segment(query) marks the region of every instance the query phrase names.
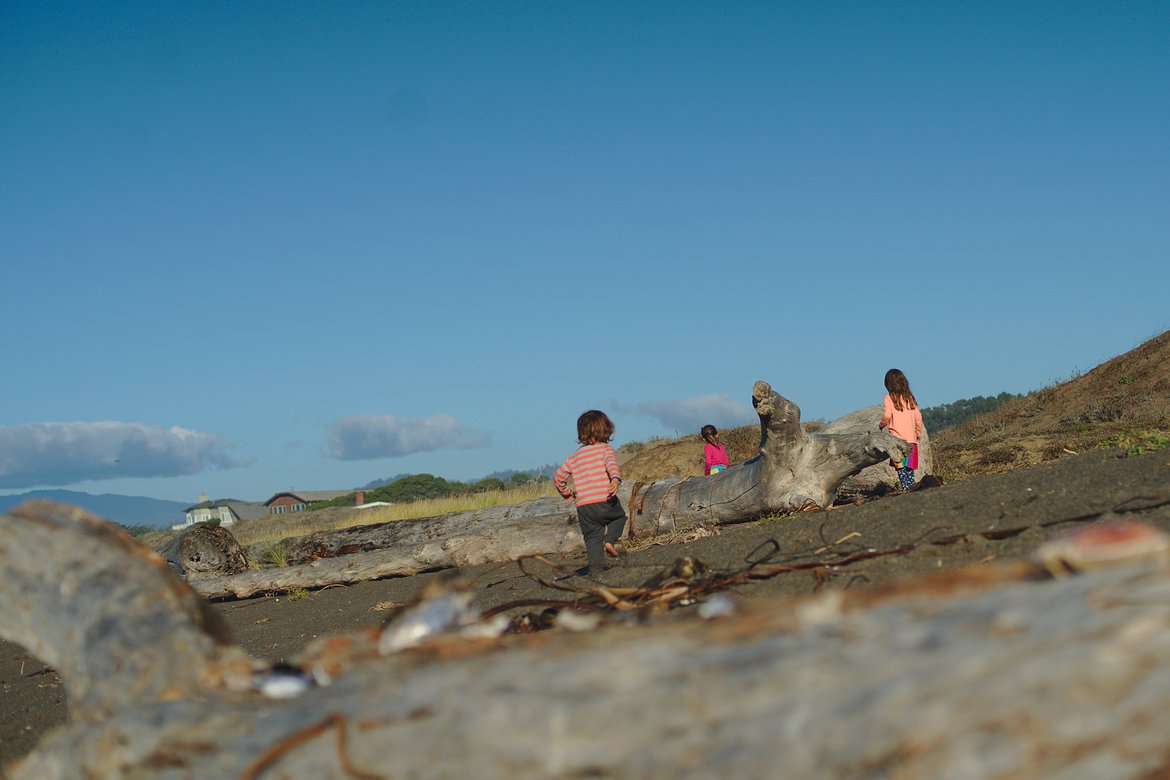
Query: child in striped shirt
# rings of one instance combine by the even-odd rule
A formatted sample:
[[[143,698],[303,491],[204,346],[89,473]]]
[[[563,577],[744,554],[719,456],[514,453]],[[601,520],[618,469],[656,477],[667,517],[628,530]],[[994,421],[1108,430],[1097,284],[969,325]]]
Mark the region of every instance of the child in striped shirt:
[[[578,439],[581,445],[558,469],[554,477],[556,489],[566,501],[575,502],[579,523],[585,543],[589,569],[605,567],[605,554],[617,556],[624,552],[618,543],[628,517],[616,495],[621,482],[621,476],[615,452],[609,444],[615,426],[605,413],[598,410],[590,410],[581,415],[577,421]],[[573,483],[573,490],[568,489],[570,476]]]

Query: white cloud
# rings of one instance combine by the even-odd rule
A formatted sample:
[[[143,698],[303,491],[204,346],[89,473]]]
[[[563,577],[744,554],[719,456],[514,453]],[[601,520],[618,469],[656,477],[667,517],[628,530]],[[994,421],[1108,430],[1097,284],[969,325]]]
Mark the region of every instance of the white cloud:
[[[168,477],[197,474],[209,469],[231,469],[248,465],[251,461],[227,456],[228,443],[218,435],[199,432],[175,426],[170,428],[120,421],[93,422],[45,422],[0,427],[0,488],[22,488],[43,485],[69,485],[84,481],[138,477]]]
[[[394,415],[374,416],[357,415],[340,418],[329,425],[327,433],[328,453],[337,460],[362,460],[403,456],[415,453],[446,449],[469,449],[489,446],[491,436],[473,432],[450,414],[440,414],[418,419],[400,418]]]
[[[655,419],[666,428],[682,434],[695,433],[705,424],[712,424],[719,428],[737,427],[748,424],[759,418],[749,406],[733,400],[730,396],[714,394],[694,397],[689,399],[648,402],[630,406],[617,404],[616,411],[643,414]]]

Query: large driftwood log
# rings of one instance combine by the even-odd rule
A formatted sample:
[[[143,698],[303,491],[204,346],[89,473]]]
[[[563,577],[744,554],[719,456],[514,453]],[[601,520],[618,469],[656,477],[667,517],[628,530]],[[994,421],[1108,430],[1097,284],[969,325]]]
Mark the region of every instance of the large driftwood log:
[[[458,632],[437,636],[417,648],[379,656],[375,631],[328,639],[298,661],[301,671],[331,673],[293,698],[273,699],[256,690],[270,671],[254,663],[250,686],[225,673],[225,649],[185,584],[161,562],[81,511],[41,505],[0,520],[0,633],[29,647],[60,668],[75,712],[72,721],[11,770],[11,780],[93,778],[348,778],[791,777],[845,778],[894,776],[911,780],[945,777],[1151,778],[1170,768],[1163,724],[1170,697],[1170,575],[1160,568],[1118,567],[1082,576],[1037,581],[1034,567],[994,568],[882,590],[831,592],[806,600],[759,600],[713,622],[687,619],[637,625],[626,621],[577,635],[559,632],[475,641]]]
[[[841,483],[867,468],[905,455],[908,444],[879,429],[880,406],[858,411],[827,427],[823,433],[808,434],[800,427],[800,409],[761,380],[753,387],[753,404],[761,420],[760,456],[709,478],[668,479],[648,485],[624,484],[620,496],[630,515],[629,533],[644,538],[701,524],[726,524],[750,521],[764,516],[830,506]],[[204,579],[191,584],[210,598],[235,597],[352,582],[495,561],[506,561],[534,552],[566,554],[584,547],[573,511],[558,499],[541,499],[516,505],[311,534],[290,543],[289,567]]]
[[[337,583],[348,583],[393,576],[407,576],[424,572],[497,561],[508,561],[529,553],[567,553],[584,546],[574,512],[560,499],[544,498],[512,506],[500,506],[437,517],[398,521],[308,535],[290,542],[290,566],[192,581],[192,587],[209,598],[243,598],[263,592],[282,592],[300,588],[315,588]]]
[[[633,533],[654,535],[704,523],[718,524],[751,521],[767,515],[789,513],[812,508],[826,508],[833,503],[838,488],[847,478],[870,466],[906,456],[910,445],[876,428],[881,416],[857,415],[845,423],[827,428],[826,432],[806,433],[800,424],[800,407],[772,390],[768,382],[756,381],[752,398],[761,426],[760,455],[744,464],[733,466],[712,477],[663,480],[631,495]]]

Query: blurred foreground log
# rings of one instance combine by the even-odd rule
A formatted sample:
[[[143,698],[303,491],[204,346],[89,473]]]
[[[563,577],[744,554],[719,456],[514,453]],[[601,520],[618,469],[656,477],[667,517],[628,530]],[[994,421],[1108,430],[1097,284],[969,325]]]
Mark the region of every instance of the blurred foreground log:
[[[180,578],[172,574],[161,558],[138,544],[122,530],[78,508],[31,500],[0,519],[0,631],[5,639],[19,643],[58,671],[65,680],[75,719],[98,720],[128,707],[194,696],[201,691],[211,663],[235,646],[217,614]]]
[[[1041,580],[1039,567],[984,568],[884,589],[827,592],[805,600],[757,600],[718,620],[623,621],[582,633],[553,632],[476,640],[457,632],[435,636],[415,649],[379,656],[376,630],[324,640],[291,670],[321,680],[292,698],[274,699],[257,692],[273,669],[240,663],[182,582],[158,559],[79,510],[40,505],[0,521],[0,634],[27,646],[60,669],[74,707],[72,724],[50,735],[37,751],[10,769],[12,780],[94,778],[365,778],[736,777],[1063,778],[1153,778],[1170,769],[1164,726],[1170,691],[1170,581],[1164,568],[1123,566],[1074,577]],[[26,561],[35,545],[36,572]]]
[[[703,524],[741,523],[770,515],[831,506],[840,485],[872,466],[870,482],[893,470],[882,464],[909,451],[906,443],[878,429],[882,407],[870,407],[842,418],[818,433],[808,434],[800,427],[800,409],[760,381],[753,387],[753,404],[761,420],[760,456],[711,477],[663,480],[649,485],[624,484],[620,496],[631,517],[629,535],[647,538]],[[563,554],[584,548],[573,510],[557,499],[541,499],[516,505],[316,533],[290,541],[289,566],[206,579],[192,584],[210,598],[236,597],[372,579],[496,561],[507,561],[535,552]],[[924,441],[924,469],[929,462],[929,448]]]

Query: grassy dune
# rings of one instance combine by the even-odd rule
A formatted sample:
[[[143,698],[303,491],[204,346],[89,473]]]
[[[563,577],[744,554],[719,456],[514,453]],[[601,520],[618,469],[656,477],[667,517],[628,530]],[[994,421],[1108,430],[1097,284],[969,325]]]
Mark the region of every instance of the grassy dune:
[[[501,505],[510,505],[556,494],[550,480],[539,483],[498,491],[490,491],[414,501],[367,509],[343,508],[285,514],[239,524],[230,528],[241,546],[268,545],[283,539],[302,536],[313,533],[422,517],[433,517],[455,512],[470,511]]]

